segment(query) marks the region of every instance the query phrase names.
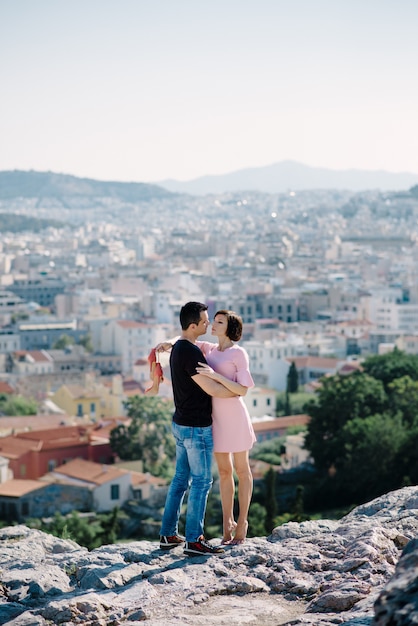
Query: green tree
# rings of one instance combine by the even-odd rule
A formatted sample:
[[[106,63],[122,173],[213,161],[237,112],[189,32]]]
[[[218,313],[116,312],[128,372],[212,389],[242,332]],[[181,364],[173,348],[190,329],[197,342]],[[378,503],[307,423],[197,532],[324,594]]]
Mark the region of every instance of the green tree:
[[[398,460],[399,468],[402,478],[399,486],[414,485],[418,485],[418,457],[417,453],[418,447],[418,426],[416,423],[408,432],[407,436],[404,440],[401,448],[399,452]]]
[[[286,389],[288,393],[297,393],[299,386],[299,377],[297,369],[294,361],[292,361],[287,375],[287,387]]]
[[[141,460],[145,471],[157,476],[166,476],[168,469],[175,457],[175,445],[171,430],[171,426],[173,407],[172,403],[163,398],[140,396],[136,395],[129,399],[126,403],[128,417],[132,418],[130,425],[120,425],[110,432],[110,444],[114,452],[123,460]]]
[[[248,530],[248,535],[254,537],[254,536],[259,537],[266,535],[266,508],[261,504],[257,502],[253,502],[250,506],[248,518],[249,527]],[[271,528],[268,533],[269,535],[271,532]]]
[[[383,412],[387,407],[388,402],[382,382],[360,372],[356,372],[350,375],[344,376],[337,375],[321,379],[322,384],[317,393],[316,399],[307,403],[304,408],[311,418],[308,425],[305,446],[310,452],[318,469],[327,471],[339,461],[345,455],[345,436],[344,427],[351,419],[362,418]]]
[[[208,495],[208,497],[205,515],[205,536],[209,539],[216,537],[222,534],[222,509],[220,495],[217,490],[211,489]],[[183,525],[183,515],[180,523]]]
[[[79,338],[78,344],[84,347],[86,351],[90,353],[93,352],[93,348],[92,339],[90,334],[87,334]]]
[[[121,512],[119,507],[114,507],[112,511],[107,514],[103,514],[99,515],[99,518],[101,529],[99,533],[100,540],[102,545],[104,544],[108,545],[113,544],[117,541],[120,529],[120,522]]]
[[[73,337],[71,337],[65,334],[64,334],[59,337],[59,339],[52,345],[53,349],[61,350],[65,350],[68,346],[73,345],[74,345],[75,341]]]
[[[266,513],[264,526],[266,534],[270,534],[275,526],[278,509],[276,494],[276,473],[272,467],[266,473],[264,477],[265,489],[265,505]]]
[[[0,413],[9,416],[37,415],[38,411],[38,406],[36,401],[32,399],[28,399],[21,396],[15,396],[3,394],[0,398]]]
[[[86,547],[90,550],[97,548],[102,544],[101,537],[102,529],[99,521],[85,518],[75,511],[73,511],[67,519],[67,528],[68,536],[79,544]]]
[[[260,460],[273,465],[280,465],[282,455],[286,452],[285,443],[285,437],[275,437],[275,438],[255,444],[255,445],[250,452],[250,457],[254,459]]]
[[[411,427],[418,423],[418,381],[410,379],[410,376],[401,376],[403,377],[397,378],[388,384],[388,389],[389,401],[391,412],[395,414],[399,412],[402,414],[404,422]]]
[[[395,380],[404,376],[409,376],[413,381],[418,381],[418,355],[411,355],[395,348],[394,350],[383,355],[373,355],[368,357],[362,364],[364,372],[376,379],[382,381],[386,390],[388,389],[390,383]]]
[[[284,413],[286,416],[291,415],[292,410],[291,407],[289,395],[289,393],[286,389],[285,396],[285,402]]]
[[[93,521],[82,516],[77,511],[73,511],[69,516],[64,516],[57,511],[50,522],[43,522],[40,529],[45,532],[64,539],[70,539],[82,546],[86,547],[90,550],[100,546],[101,544],[100,536],[101,530],[100,523]]]
[[[87,517],[74,510],[70,515],[63,515],[57,511],[52,518],[48,520],[28,519],[25,523],[31,528],[36,528],[53,535],[65,539],[70,539],[82,546],[86,547],[90,550],[94,549],[104,544],[108,545],[116,542],[119,538],[120,526],[120,521],[128,516],[117,507],[108,513],[95,514],[91,512]]]
[[[17,312],[11,315],[11,322],[12,324],[16,324],[19,321],[25,320],[29,319],[29,314],[25,312]]]
[[[364,363],[364,370],[345,376],[324,377],[314,400],[307,402],[304,408],[311,418],[307,431],[305,446],[311,453],[317,469],[316,486],[308,494],[308,499],[329,507],[364,502],[388,491],[418,482],[418,460],[416,452],[418,448],[418,357],[396,350],[388,354],[369,357]]]
[[[288,402],[288,393],[285,391],[276,393],[276,416],[303,414],[304,408],[307,402],[315,397],[312,393],[302,392],[291,393],[291,403]]]
[[[398,462],[405,443],[408,439],[408,431],[404,425],[401,414],[393,415],[387,412],[382,414],[377,414],[362,418],[358,417],[347,422],[343,428],[344,454],[335,462],[336,472],[335,478],[339,487],[351,501],[365,501],[399,487],[402,480],[403,466]]]
[[[309,518],[304,514],[304,485],[298,485],[296,489],[296,494],[292,509],[292,514],[291,521],[301,522]]]

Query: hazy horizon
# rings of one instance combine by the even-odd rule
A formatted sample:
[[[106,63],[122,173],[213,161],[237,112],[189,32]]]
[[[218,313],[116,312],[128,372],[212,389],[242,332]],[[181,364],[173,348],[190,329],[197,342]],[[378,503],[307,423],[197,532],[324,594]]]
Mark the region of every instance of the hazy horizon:
[[[418,45],[415,31],[418,15],[418,3],[413,0],[354,0],[347,2],[296,0],[260,0],[256,3],[228,0],[202,4],[187,0],[157,0],[152,4],[143,0],[73,0],[70,4],[49,0],[0,0],[0,46],[3,62],[0,72],[2,91],[0,170],[50,171],[99,180],[154,182],[170,179],[185,181],[205,176],[233,173],[242,169],[262,167],[289,160],[309,166],[340,171],[350,169],[393,172],[418,173],[418,154],[414,148],[418,134],[418,87],[414,79]]]

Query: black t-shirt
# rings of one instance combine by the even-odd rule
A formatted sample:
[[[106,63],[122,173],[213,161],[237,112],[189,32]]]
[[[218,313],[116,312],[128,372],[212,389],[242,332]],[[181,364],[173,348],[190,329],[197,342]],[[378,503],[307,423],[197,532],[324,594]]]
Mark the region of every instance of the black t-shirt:
[[[178,424],[184,426],[206,427],[212,425],[212,401],[210,396],[200,388],[198,384],[193,381],[191,377],[197,374],[196,369],[198,362],[207,362],[201,351],[196,345],[185,339],[179,339],[174,345],[171,351],[170,360],[170,364],[175,410],[173,417],[173,421]]]

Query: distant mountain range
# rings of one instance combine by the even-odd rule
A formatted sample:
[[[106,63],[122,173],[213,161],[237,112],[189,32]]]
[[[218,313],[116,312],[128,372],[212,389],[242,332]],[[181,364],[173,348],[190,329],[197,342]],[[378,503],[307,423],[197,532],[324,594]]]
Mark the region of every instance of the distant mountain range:
[[[341,189],[355,192],[376,189],[383,191],[392,191],[407,190],[418,183],[418,174],[405,172],[401,173],[394,173],[380,170],[372,171],[352,169],[348,170],[337,170],[307,166],[293,161],[284,161],[267,166],[243,169],[222,175],[203,176],[189,181],[164,180],[156,183],[173,192],[196,195],[243,191],[257,191],[269,193],[281,193],[292,190],[337,189]]]
[[[23,171],[19,170],[7,171],[0,171],[0,201],[17,197],[30,198],[85,198],[112,197],[127,202],[145,201],[154,198],[168,198],[176,194],[186,193],[193,195],[216,194],[231,192],[254,191],[269,193],[281,193],[292,190],[340,189],[356,192],[368,190],[395,191],[405,191],[418,184],[418,174],[408,173],[394,173],[383,171],[349,170],[336,170],[312,167],[291,161],[284,161],[269,166],[244,169],[223,175],[204,176],[188,181],[166,180],[154,183],[101,181],[50,172]]]
[[[174,194],[166,189],[154,184],[131,182],[121,182],[101,181],[85,178],[80,178],[70,175],[45,172],[12,170],[14,171],[0,171],[0,199],[9,199],[18,197],[31,198],[61,198],[78,196],[83,198],[94,197],[113,197],[128,202],[142,201],[152,198],[163,198],[170,197]]]

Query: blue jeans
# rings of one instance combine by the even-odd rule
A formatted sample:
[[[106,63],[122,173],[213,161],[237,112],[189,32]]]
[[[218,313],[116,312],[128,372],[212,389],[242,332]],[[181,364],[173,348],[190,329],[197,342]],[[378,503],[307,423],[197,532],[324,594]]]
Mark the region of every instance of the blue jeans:
[[[212,427],[195,427],[181,426],[173,422],[172,429],[176,442],[176,467],[174,476],[167,495],[161,529],[161,535],[170,536],[178,534],[178,524],[181,508],[186,491],[190,487],[187,504],[186,522],[185,529],[186,540],[193,542],[203,534],[204,520],[208,494],[212,484],[212,466],[213,448]]]

